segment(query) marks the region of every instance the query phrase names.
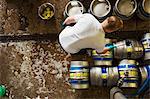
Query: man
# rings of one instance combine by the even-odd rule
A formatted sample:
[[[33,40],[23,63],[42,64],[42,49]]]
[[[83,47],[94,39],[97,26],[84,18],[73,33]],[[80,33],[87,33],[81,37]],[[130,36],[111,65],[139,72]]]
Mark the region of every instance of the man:
[[[109,50],[108,48],[104,48],[105,46],[105,35],[106,33],[110,33],[115,31],[123,27],[123,21],[121,20],[117,17],[113,16],[109,17],[106,19],[101,23],[92,15],[90,14],[79,14],[81,15],[77,15],[69,17],[64,21],[64,24],[67,25],[74,23],[76,24],[73,26],[68,26],[60,33],[59,37],[59,41],[64,50],[69,53],[73,54],[77,53],[82,49],[90,48],[94,49],[99,53],[104,53],[108,51]]]

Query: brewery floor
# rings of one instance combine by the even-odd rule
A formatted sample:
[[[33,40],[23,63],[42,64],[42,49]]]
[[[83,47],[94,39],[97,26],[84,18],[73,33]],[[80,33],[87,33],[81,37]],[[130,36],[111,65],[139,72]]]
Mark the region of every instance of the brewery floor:
[[[59,44],[57,37],[62,28],[61,24],[64,19],[63,14],[64,8],[69,0],[10,0],[0,0],[0,4],[2,8],[0,8],[0,25],[2,21],[2,28],[0,28],[0,35],[6,35],[39,34],[52,34],[50,40],[46,41],[30,41],[14,42],[0,43],[0,84],[6,85],[10,93],[9,99],[109,99],[109,88],[95,87],[91,87],[87,90],[75,90],[71,89],[70,85],[68,82],[69,75],[68,69],[72,56],[63,51]],[[125,23],[124,28],[119,31],[123,34],[120,35],[119,32],[106,36],[113,38],[122,39],[129,38],[133,38],[140,39],[145,31],[149,31],[150,27],[150,21],[144,21],[140,20],[137,16],[135,16],[128,21],[124,21]],[[55,17],[48,21],[41,20],[37,13],[38,6],[46,2],[50,2],[55,5],[56,9],[56,13]],[[87,9],[91,0],[80,0],[85,6]],[[0,97],[0,99],[8,99],[8,97]],[[131,33],[136,35],[130,35]]]

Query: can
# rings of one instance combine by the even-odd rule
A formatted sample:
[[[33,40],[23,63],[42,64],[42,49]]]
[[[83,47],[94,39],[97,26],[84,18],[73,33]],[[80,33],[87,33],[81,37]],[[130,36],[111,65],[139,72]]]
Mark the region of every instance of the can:
[[[74,0],[73,1],[69,1],[65,7],[64,13],[64,17],[73,16],[78,14],[82,14],[86,11],[83,5],[80,1]]]
[[[143,20],[150,20],[150,0],[141,0],[138,5],[138,8],[137,13],[138,17],[142,19]]]
[[[137,8],[137,4],[136,0],[117,0],[116,2],[113,10],[114,14],[115,14],[123,20],[129,20],[134,14]]]
[[[121,79],[123,78],[123,82],[121,86],[119,87],[124,87],[137,88],[139,83],[138,68],[137,69],[138,62],[134,61],[136,60],[131,60],[125,59],[123,60],[122,60],[118,66],[119,76],[120,80]]]
[[[119,78],[118,71],[117,67],[92,67],[90,70],[90,79],[91,85],[102,86],[100,87],[105,86],[112,86],[116,85]]]
[[[72,87],[72,88],[77,89],[85,89],[89,88],[89,65],[87,61],[71,61],[70,72],[70,81],[69,81]]]
[[[114,58],[119,59],[137,59],[142,57],[144,53],[144,49],[141,42],[134,40],[126,39],[128,40],[125,40],[118,42],[115,44],[114,45],[118,47],[114,48]]]
[[[111,5],[109,1],[107,0],[93,0],[90,5],[90,7],[89,12],[99,19],[99,20],[103,20],[107,18],[109,15],[110,17],[111,11]]]
[[[150,33],[146,33],[143,38],[142,41],[142,45],[143,43],[145,53],[144,60],[150,60]]]

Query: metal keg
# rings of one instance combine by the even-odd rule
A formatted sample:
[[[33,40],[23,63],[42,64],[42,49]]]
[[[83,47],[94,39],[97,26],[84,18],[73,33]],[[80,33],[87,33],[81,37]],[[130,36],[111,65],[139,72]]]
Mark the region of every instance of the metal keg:
[[[144,49],[145,53],[144,60],[150,60],[150,33],[146,33],[143,38],[142,40],[142,44],[143,44],[145,51]]]
[[[138,68],[137,69],[138,62],[137,62],[134,60],[129,60],[125,59],[123,60],[122,60],[118,66],[119,76],[120,77],[119,81],[122,80],[122,84],[118,85],[121,87],[126,87],[137,88],[139,83]]]
[[[49,20],[50,19],[54,16],[55,12],[55,7],[50,3],[45,3],[41,5],[38,9],[38,14],[40,17],[41,18],[45,20]]]
[[[118,59],[126,59],[124,58],[133,59],[137,59],[142,57],[144,52],[143,53],[144,49],[141,43],[135,40],[131,40],[127,39],[128,40],[125,40],[118,42],[115,44],[114,45],[118,47],[116,48],[114,48],[114,57]]]
[[[140,0],[142,1],[138,4],[138,8],[137,13],[138,17],[144,20],[150,20],[150,0]]]
[[[148,74],[150,74],[150,72],[148,68],[150,68],[150,65],[147,66],[139,67],[141,79],[141,87],[143,85],[144,81],[148,78]]]
[[[87,61],[71,61],[70,74],[70,83],[72,87],[72,88],[77,89],[85,89],[89,88],[89,65]]]
[[[98,18],[98,19],[103,20],[108,17],[111,13],[111,5],[109,1],[107,0],[93,0],[90,5],[90,7],[89,12]]]
[[[94,66],[112,66],[113,55],[113,51],[112,50],[108,51],[104,54],[97,54],[96,50],[93,50],[92,53],[93,58],[94,62]],[[108,43],[104,46],[107,47],[114,45],[112,44],[110,39],[106,39],[106,43]]]
[[[66,6],[65,7],[64,15],[65,17],[72,16],[79,14],[83,14],[85,11],[85,9],[83,5],[80,1],[73,0],[73,1],[68,2]]]
[[[90,79],[91,85],[102,86],[112,86],[116,85],[119,78],[118,71],[117,67],[92,67],[90,70]]]
[[[136,0],[117,0],[116,2],[113,11],[114,9],[114,14],[115,14],[123,20],[127,20],[131,18],[134,14],[137,8],[137,4]]]

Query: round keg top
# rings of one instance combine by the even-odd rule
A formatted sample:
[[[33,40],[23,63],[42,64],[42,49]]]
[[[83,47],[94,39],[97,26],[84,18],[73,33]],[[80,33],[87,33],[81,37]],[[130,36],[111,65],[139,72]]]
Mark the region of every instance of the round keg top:
[[[47,20],[53,17],[55,13],[55,7],[50,3],[46,3],[42,4],[40,7],[39,5],[38,11],[38,15],[43,19],[47,19]],[[50,12],[50,15],[50,16],[45,18],[43,15],[47,8],[50,10],[49,12]],[[50,11],[51,11],[54,13],[52,13]]]
[[[77,1],[72,1],[68,2],[68,3],[65,8],[65,12],[67,15],[68,16],[72,16],[78,14],[82,14],[84,10],[84,8],[81,2]]]
[[[119,13],[123,15],[128,16],[132,15],[136,10],[137,6],[137,2],[134,0],[117,0],[115,5],[116,9]]]
[[[111,9],[111,5],[109,1],[107,0],[93,0],[90,5],[90,9],[91,13],[97,17],[103,17],[107,15],[110,11]]]
[[[81,65],[84,67],[85,66],[89,66],[88,63],[88,61],[71,61],[71,65],[78,65],[76,66]]]
[[[149,13],[150,15],[150,0],[143,0],[142,5],[143,8],[145,12]]]
[[[144,38],[150,38],[150,33],[146,33],[145,35],[144,33]]]

